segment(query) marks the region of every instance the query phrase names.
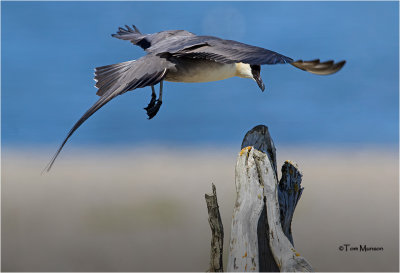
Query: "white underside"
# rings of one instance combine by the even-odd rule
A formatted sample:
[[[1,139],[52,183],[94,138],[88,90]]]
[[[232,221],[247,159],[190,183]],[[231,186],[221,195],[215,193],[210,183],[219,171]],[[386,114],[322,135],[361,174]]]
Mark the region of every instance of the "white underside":
[[[197,82],[206,82],[217,81],[226,79],[237,76],[244,78],[253,78],[251,71],[250,65],[241,63],[225,64],[218,63],[211,61],[199,60],[194,61],[177,66],[177,71],[169,71],[166,76],[165,81],[178,82],[192,83]]]

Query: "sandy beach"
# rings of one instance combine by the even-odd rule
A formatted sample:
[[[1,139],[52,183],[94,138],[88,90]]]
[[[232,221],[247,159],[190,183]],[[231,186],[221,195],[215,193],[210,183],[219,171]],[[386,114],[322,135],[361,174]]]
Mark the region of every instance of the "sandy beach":
[[[2,148],[2,271],[206,271],[209,262],[210,232],[204,194],[211,192],[211,182],[215,183],[225,231],[225,250],[228,250],[230,225],[235,194],[234,181],[234,167],[239,150],[230,148],[179,149],[152,148],[110,150],[99,152],[94,149],[80,150],[68,149],[59,159],[51,172],[45,176],[40,174],[53,151],[29,150]],[[296,161],[303,173],[304,192],[295,213],[292,226],[296,250],[309,261],[316,271],[398,271],[399,213],[398,165],[397,148],[313,149],[303,147],[278,149],[278,167],[286,160]],[[339,245],[383,247],[383,251],[368,252],[352,251],[339,251]]]

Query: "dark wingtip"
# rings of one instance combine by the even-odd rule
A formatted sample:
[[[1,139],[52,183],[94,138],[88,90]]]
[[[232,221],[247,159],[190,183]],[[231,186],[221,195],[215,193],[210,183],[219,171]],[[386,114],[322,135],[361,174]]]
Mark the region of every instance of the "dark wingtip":
[[[299,60],[291,63],[291,65],[295,66],[295,67],[308,72],[319,75],[329,75],[333,74],[337,72],[345,65],[346,61],[344,60],[336,63],[332,60],[329,60],[324,62],[320,62],[319,58],[314,60],[308,61]]]
[[[137,33],[142,34],[138,28],[134,25],[132,25],[132,26],[136,32],[139,32]]]
[[[338,67],[339,65],[341,69],[346,63],[346,60],[344,60],[342,61],[337,63]]]

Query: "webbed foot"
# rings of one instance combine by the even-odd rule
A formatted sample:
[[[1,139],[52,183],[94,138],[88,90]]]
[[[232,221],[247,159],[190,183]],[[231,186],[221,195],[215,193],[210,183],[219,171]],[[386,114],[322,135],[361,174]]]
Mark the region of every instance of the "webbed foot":
[[[156,99],[156,95],[154,94],[152,94],[151,100],[148,105],[148,106],[144,108],[146,111],[147,111],[155,106]]]
[[[162,104],[162,101],[158,100],[153,100],[157,102],[155,104],[153,101],[153,104],[150,108],[151,102],[152,104],[153,98],[152,100],[149,104],[149,106],[144,109],[147,111],[148,118],[149,120],[153,118],[158,112]]]

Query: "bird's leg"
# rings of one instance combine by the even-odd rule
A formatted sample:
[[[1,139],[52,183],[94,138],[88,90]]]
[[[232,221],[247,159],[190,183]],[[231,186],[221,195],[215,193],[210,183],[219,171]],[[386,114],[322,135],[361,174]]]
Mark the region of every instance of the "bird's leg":
[[[156,101],[155,105],[154,105],[150,108],[146,109],[148,117],[150,117],[147,119],[151,119],[156,115],[160,108],[162,104],[162,97],[163,81],[161,81],[160,84],[159,97]]]
[[[160,103],[161,106],[162,103],[162,97],[163,85],[163,81],[161,81],[160,84],[159,97],[157,103]]]
[[[144,108],[147,111],[155,106],[156,98],[156,94],[154,86],[152,85],[151,87],[152,91],[151,100],[148,105],[148,106]]]

